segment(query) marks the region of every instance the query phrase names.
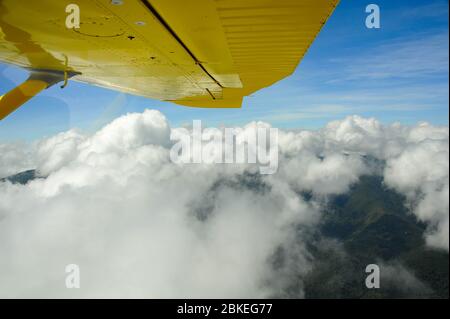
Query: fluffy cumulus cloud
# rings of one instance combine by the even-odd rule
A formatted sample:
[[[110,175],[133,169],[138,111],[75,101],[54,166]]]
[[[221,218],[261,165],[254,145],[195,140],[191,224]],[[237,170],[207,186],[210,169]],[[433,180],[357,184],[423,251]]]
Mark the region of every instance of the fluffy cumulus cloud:
[[[385,181],[389,185],[406,195],[410,201],[414,212],[420,220],[430,223],[426,239],[429,245],[442,248],[448,249],[449,245],[449,149],[448,128],[435,128],[426,124],[422,124],[409,131],[405,138],[405,146],[398,155],[388,158],[385,173]]]
[[[85,135],[75,131],[65,132],[35,144],[30,150],[10,145],[1,145],[2,175],[9,175],[27,168],[36,167],[40,176],[24,185],[4,181],[0,183],[0,297],[266,297],[278,295],[293,273],[300,277],[308,272],[313,264],[305,242],[310,230],[319,223],[321,215],[320,205],[328,195],[345,193],[358,178],[374,169],[366,162],[369,155],[386,163],[384,174],[386,184],[404,194],[418,218],[428,223],[427,243],[448,250],[448,129],[422,125],[412,128],[395,125],[387,127],[372,119],[353,117],[331,123],[320,131],[279,131],[279,166],[276,174],[260,175],[257,164],[178,164],[171,161],[171,132],[178,134],[180,129],[171,128],[163,115],[156,111],[148,111],[122,116],[92,135]],[[64,267],[69,264],[79,264],[81,275],[81,289],[66,289]],[[250,123],[239,134],[246,134],[254,127],[269,127],[263,123]],[[27,151],[30,163],[17,164]],[[282,264],[275,260],[280,250],[285,252]],[[204,146],[215,148],[218,140],[209,140]],[[311,193],[314,199],[306,201],[300,194]]]
[[[404,127],[397,123],[390,126],[383,126],[377,121],[373,119],[365,119],[355,116],[341,121],[332,122],[326,127],[324,143],[326,148],[345,150],[371,156],[386,163],[383,174],[386,185],[398,191],[406,196],[412,211],[420,220],[428,224],[426,239],[430,246],[449,250],[449,127],[435,127],[425,123],[421,123],[413,127]]]

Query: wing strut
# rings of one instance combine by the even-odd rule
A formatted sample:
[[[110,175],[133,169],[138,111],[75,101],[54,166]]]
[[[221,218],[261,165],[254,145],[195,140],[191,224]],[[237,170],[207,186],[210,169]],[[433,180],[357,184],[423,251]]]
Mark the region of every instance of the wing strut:
[[[15,88],[0,97],[0,120],[3,119],[22,105],[42,91],[61,81],[65,81],[78,73],[72,72],[68,72],[48,70],[32,70],[30,75],[27,80]]]

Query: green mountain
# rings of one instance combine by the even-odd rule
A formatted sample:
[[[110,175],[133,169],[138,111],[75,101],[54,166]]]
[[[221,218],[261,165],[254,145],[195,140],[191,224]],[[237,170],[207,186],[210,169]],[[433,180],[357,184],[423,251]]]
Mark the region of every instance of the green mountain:
[[[30,181],[40,177],[37,174],[36,170],[26,170],[28,171],[21,172],[17,174],[8,177],[2,178],[0,180],[0,182],[10,181],[11,183],[16,184],[26,184]]]
[[[407,208],[404,197],[384,185],[381,176],[363,176],[346,195],[336,196],[329,201],[320,229],[320,238],[326,238],[332,242],[337,242],[337,247],[320,243],[313,247],[315,266],[305,279],[306,298],[449,298],[448,285],[449,254],[445,251],[427,248],[424,241],[425,224],[418,222],[416,218]],[[367,289],[365,285],[365,267],[369,264],[376,264],[380,266],[381,278],[380,289]],[[383,271],[387,272],[387,276],[383,277]]]

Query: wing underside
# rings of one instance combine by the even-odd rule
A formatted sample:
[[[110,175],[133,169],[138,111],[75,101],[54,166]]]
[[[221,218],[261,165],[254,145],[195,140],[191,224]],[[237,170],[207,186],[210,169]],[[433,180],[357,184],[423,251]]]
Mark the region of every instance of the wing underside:
[[[80,9],[81,23],[79,29],[68,29],[65,24],[67,16],[66,7],[74,1],[54,0],[0,0],[0,61],[33,70],[49,70],[74,74],[71,79],[134,94],[189,106],[206,107],[240,107],[243,97],[270,85],[292,73],[336,6],[339,0],[126,0],[122,1],[100,0],[76,0]]]

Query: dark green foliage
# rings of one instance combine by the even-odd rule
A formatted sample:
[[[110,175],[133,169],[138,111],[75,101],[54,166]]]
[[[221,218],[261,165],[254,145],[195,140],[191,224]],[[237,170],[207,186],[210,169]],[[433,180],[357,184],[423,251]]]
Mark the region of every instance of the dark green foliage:
[[[17,174],[4,178],[0,179],[0,182],[10,181],[11,183],[16,184],[27,184],[29,181],[33,180],[38,177],[36,173],[36,170],[26,170],[28,171],[21,172]]]
[[[307,298],[448,298],[448,279],[449,255],[447,251],[429,249],[425,245],[424,239],[425,225],[421,223],[408,211],[404,197],[383,185],[382,178],[378,176],[365,176],[345,195],[337,196],[330,200],[321,225],[321,234],[327,238],[334,239],[341,246],[319,243],[314,253],[315,266],[305,279],[305,292]],[[372,263],[377,264],[390,265],[396,269],[404,269],[414,277],[410,281],[401,277],[397,278],[383,279],[383,266],[381,270],[382,284],[380,289],[366,289],[365,284],[365,267]]]

